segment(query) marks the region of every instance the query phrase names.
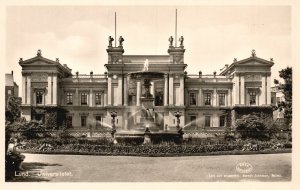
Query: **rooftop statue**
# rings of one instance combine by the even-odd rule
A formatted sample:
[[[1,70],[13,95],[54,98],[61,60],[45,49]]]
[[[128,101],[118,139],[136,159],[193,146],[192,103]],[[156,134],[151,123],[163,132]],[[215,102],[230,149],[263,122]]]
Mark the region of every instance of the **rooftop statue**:
[[[123,46],[124,39],[121,35],[119,38],[119,46]]]
[[[169,42],[170,42],[169,46],[173,46],[173,37],[171,35],[169,38]]]
[[[179,39],[180,45],[181,46],[183,46],[184,39],[182,35]]]
[[[37,56],[41,56],[41,51],[42,50],[38,49],[37,54]]]
[[[112,45],[113,40],[114,42],[114,37],[113,39],[110,35],[108,39],[109,41],[109,47],[113,46]]]

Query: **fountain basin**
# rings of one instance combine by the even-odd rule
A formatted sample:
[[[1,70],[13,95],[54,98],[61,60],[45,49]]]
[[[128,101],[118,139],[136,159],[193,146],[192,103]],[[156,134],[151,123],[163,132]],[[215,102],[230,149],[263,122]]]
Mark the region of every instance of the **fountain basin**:
[[[164,142],[170,142],[178,144],[181,143],[182,138],[182,134],[181,134],[176,131],[153,131],[147,132],[143,131],[118,131],[115,135],[115,137],[118,142],[118,143],[129,144],[139,145],[143,144],[145,138],[150,138],[152,144],[158,144]]]

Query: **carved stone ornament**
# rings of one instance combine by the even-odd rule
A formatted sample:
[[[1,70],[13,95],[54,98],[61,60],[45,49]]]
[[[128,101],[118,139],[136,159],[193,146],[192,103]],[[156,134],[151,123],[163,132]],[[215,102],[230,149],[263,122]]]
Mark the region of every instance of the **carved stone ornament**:
[[[256,57],[256,52],[254,48],[251,53],[252,57]]]
[[[42,54],[40,49],[38,49],[37,54],[37,56],[41,56]]]
[[[175,64],[178,64],[183,63],[183,56],[175,55],[173,55],[173,60]]]
[[[31,81],[34,82],[47,82],[48,80],[48,74],[46,73],[32,73],[31,77]]]
[[[123,56],[119,55],[112,55],[111,58],[111,62],[114,64],[122,63],[120,62],[122,61],[121,58]]]

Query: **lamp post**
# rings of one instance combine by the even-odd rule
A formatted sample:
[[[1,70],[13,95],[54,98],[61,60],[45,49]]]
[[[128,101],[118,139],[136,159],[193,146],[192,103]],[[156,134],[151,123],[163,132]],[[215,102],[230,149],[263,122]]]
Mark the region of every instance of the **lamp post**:
[[[180,125],[180,119],[179,119],[181,116],[181,112],[177,111],[173,113],[175,114],[174,115],[177,119],[177,123],[176,127],[178,131],[179,137],[179,143],[182,143],[183,139],[183,134],[184,134],[183,130],[180,126],[179,123]]]
[[[113,139],[113,143],[116,144],[117,144],[117,142],[115,138],[116,129],[115,124],[115,117],[117,116],[117,112],[115,111],[111,111],[112,123],[112,129],[111,134]]]
[[[176,126],[179,131],[180,128],[179,123],[180,125],[180,119],[179,119],[181,116],[181,112],[177,111],[173,113],[175,114],[174,115],[177,119],[177,125]]]

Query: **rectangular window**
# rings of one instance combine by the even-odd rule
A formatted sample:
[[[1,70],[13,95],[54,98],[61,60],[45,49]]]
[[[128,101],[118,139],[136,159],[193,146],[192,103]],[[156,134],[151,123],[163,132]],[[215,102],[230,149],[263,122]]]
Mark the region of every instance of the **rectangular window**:
[[[190,102],[190,105],[196,105],[196,93],[190,93],[190,100],[189,98]]]
[[[211,93],[204,93],[204,105],[211,105]]]
[[[100,127],[101,125],[101,116],[96,116],[96,127]]]
[[[87,93],[81,93],[81,105],[87,105]]]
[[[81,125],[82,127],[86,127],[86,121],[87,117],[85,116],[81,116]]]
[[[37,91],[36,94],[36,104],[42,104],[43,102],[43,92],[41,91]]]
[[[101,94],[100,93],[96,93],[95,96],[95,104],[97,105],[101,105]]]
[[[66,121],[66,126],[67,128],[71,128],[72,126],[72,116],[67,116]]]
[[[219,126],[221,127],[224,127],[225,125],[225,116],[223,115],[224,116],[220,116],[219,120],[220,118],[219,122]]]
[[[256,92],[251,92],[249,93],[250,97],[250,105],[256,105]]]
[[[211,117],[209,116],[205,116],[205,127],[210,127],[211,125]]]
[[[7,92],[9,93],[6,94],[11,95],[12,94],[12,90],[8,90]]]
[[[67,105],[72,105],[73,103],[73,94],[71,93],[67,93]]]
[[[219,106],[225,106],[225,93],[220,93],[219,96]]]
[[[191,126],[196,126],[196,116],[190,116]]]
[[[164,96],[162,90],[160,91],[155,91],[155,106],[163,106],[163,98]]]
[[[128,102],[129,106],[135,106],[136,104],[136,99],[137,99],[135,95],[129,95],[128,98]]]

